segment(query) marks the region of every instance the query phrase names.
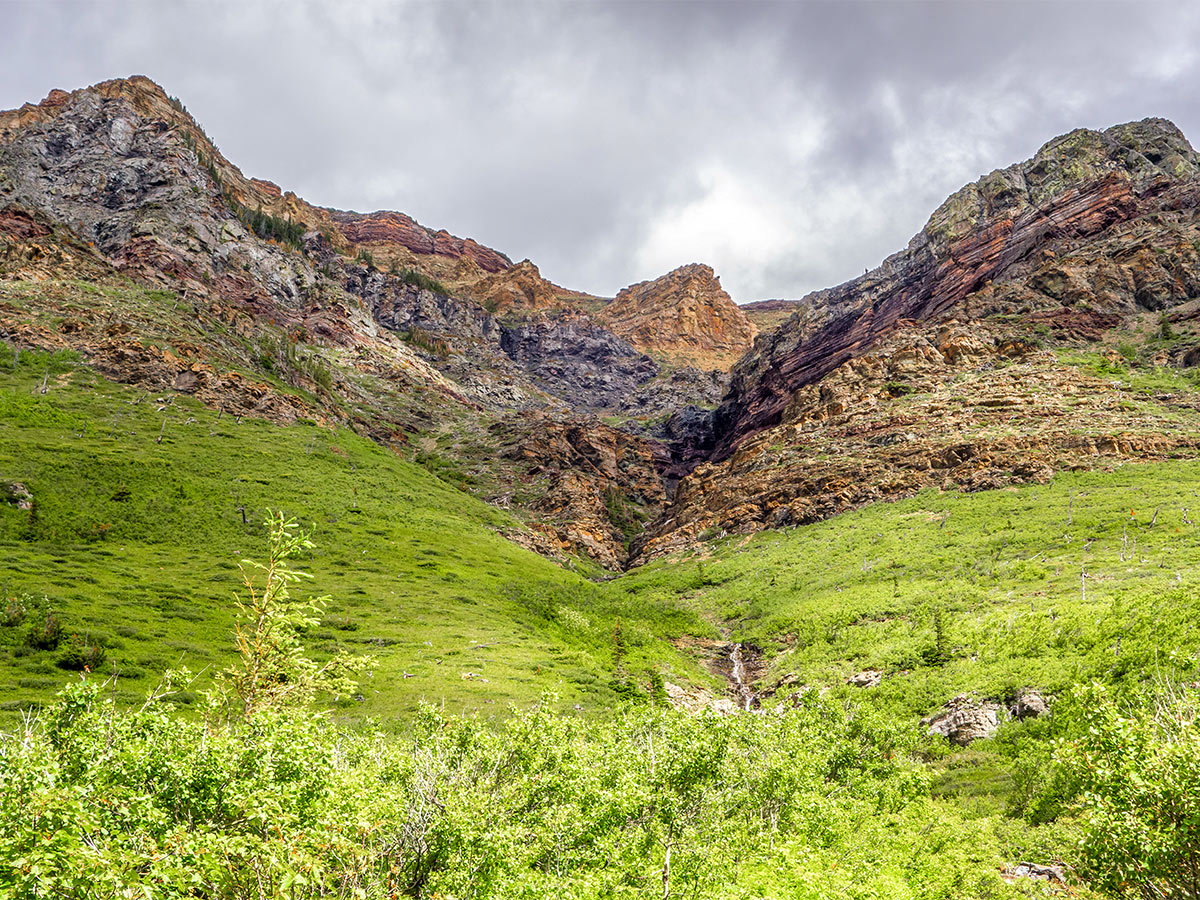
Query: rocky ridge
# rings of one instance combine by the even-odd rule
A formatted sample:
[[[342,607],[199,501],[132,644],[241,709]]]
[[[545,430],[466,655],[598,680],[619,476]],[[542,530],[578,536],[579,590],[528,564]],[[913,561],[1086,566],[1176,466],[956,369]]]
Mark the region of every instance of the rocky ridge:
[[[790,322],[735,368],[732,392],[717,417],[717,458],[726,457],[743,437],[777,423],[795,390],[816,382],[908,321],[928,322],[957,308],[964,319],[986,315],[1000,284],[1009,289],[999,299],[1030,311],[1091,299],[1104,312],[1159,309],[1196,295],[1192,274],[1178,273],[1146,256],[1117,252],[1138,250],[1130,223],[1151,224],[1149,217],[1196,209],[1200,161],[1178,128],[1164,120],[1145,120],[1098,132],[1081,129],[1047,143],[1032,160],[994,172],[949,198],[903,251],[888,258],[880,267],[841,286],[806,296],[807,320]],[[1119,232],[1131,246],[1088,247],[1095,240]]]
[[[1153,119],[1099,131],[1076,131],[1048,143],[1032,160],[992,173],[946,200],[906,249],[863,277],[805,298],[802,308],[735,365],[728,394],[706,428],[694,428],[674,450],[674,471],[684,477],[671,504],[641,542],[642,559],[690,546],[704,533],[739,532],[814,521],[866,503],[909,495],[924,488],[977,490],[1048,478],[1062,468],[1086,468],[1190,454],[1200,443],[1197,397],[1184,380],[1169,388],[1172,367],[1194,365],[1200,290],[1200,160],[1172,123]]]
[[[508,257],[469,238],[465,239],[454,236],[444,229],[435,231],[422,225],[406,214],[393,211],[378,211],[366,214],[330,209],[328,213],[342,236],[354,246],[364,245],[393,244],[407,249],[417,255],[445,257],[452,260],[465,259],[472,261],[487,273],[494,273],[510,268],[512,264]]]

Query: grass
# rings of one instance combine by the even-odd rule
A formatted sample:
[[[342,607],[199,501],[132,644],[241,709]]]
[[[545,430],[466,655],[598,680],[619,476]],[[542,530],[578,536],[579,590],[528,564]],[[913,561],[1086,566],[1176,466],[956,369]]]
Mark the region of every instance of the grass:
[[[25,599],[32,612],[20,625],[0,626],[0,686],[9,716],[45,700],[68,674],[56,667],[62,652],[27,648],[24,638],[33,616],[55,613],[71,634],[85,635],[106,649],[105,670],[119,673],[116,690],[128,699],[138,696],[170,666],[222,667],[230,644],[232,597],[241,587],[238,560],[264,555],[264,510],[278,508],[315,528],[316,551],[301,565],[315,576],[314,591],[334,597],[325,624],[307,636],[318,655],[342,648],[378,655],[381,664],[357,700],[341,698],[343,713],[355,716],[407,716],[422,699],[497,714],[555,688],[563,705],[594,711],[613,702],[611,624],[619,616],[626,634],[636,635],[627,666],[644,676],[654,664],[669,666],[685,677],[705,677],[660,636],[709,627],[678,605],[642,610],[541,557],[517,547],[499,534],[518,522],[349,430],[302,423],[289,427],[223,416],[183,396],[150,397],[138,389],[107,382],[66,354],[4,353],[10,361],[0,373],[0,481],[23,483],[35,496],[34,511],[0,504],[0,595]]]
[[[864,508],[815,525],[717,542],[712,558],[653,564],[624,577],[616,589],[648,605],[682,594],[698,610],[736,623],[735,636],[770,649],[774,673],[795,672],[807,683],[837,687],[853,672],[873,666],[889,674],[882,687],[858,696],[923,714],[958,692],[972,690],[996,696],[1029,684],[1056,692],[1079,680],[1135,681],[1152,675],[1155,657],[1176,649],[1191,655],[1200,645],[1194,596],[1199,583],[1200,533],[1191,517],[1200,509],[1200,462],[1118,466],[1107,472],[1061,473],[1049,484],[973,494],[926,492],[908,500]],[[934,622],[940,614],[945,622],[951,658],[943,665],[927,665],[924,658],[935,643]]]
[[[1002,701],[1027,686],[1059,699],[1075,685],[1100,680],[1128,700],[1149,691],[1163,675],[1195,680],[1200,664],[1197,592],[1200,588],[1200,461],[1116,466],[1109,471],[1058,474],[1050,484],[971,494],[929,492],[895,503],[870,506],[815,525],[720,540],[689,557],[647,565],[612,584],[631,602],[648,607],[683,598],[698,615],[730,623],[731,636],[762,648],[770,664],[759,685],[768,688],[786,675],[838,698],[872,705],[891,718],[913,724],[961,692]],[[924,752],[934,768],[934,794],[989,814],[1027,811],[1054,737],[1065,727],[1060,717],[1004,723],[996,737],[954,751],[941,738],[928,738]],[[847,676],[870,667],[885,672],[880,686],[864,690],[846,685]],[[945,655],[938,658],[936,629],[941,620]]]
[[[6,598],[29,594],[39,614],[60,613],[69,631],[92,637],[107,649],[105,665],[124,672],[120,688],[133,695],[173,664],[221,665],[231,623],[230,598],[241,584],[237,561],[263,552],[263,510],[277,507],[316,527],[317,550],[308,564],[319,592],[334,595],[326,625],[310,635],[318,649],[373,650],[384,662],[353,709],[369,715],[404,714],[422,698],[444,700],[451,708],[494,708],[530,700],[547,686],[558,686],[564,703],[594,709],[613,701],[612,628],[617,618],[633,644],[630,667],[640,677],[659,664],[675,679],[704,681],[704,673],[661,638],[717,633],[712,623],[731,623],[735,637],[761,646],[772,664],[764,682],[788,674],[917,718],[963,690],[1000,697],[1028,684],[1054,693],[1086,678],[1135,682],[1151,674],[1156,656],[1200,646],[1194,618],[1200,536],[1200,464],[1186,461],[1058,475],[1051,484],[971,495],[929,492],[898,503],[872,506],[817,525],[713,542],[699,555],[656,563],[601,586],[517,547],[498,534],[519,524],[459,490],[466,475],[453,465],[411,465],[350,430],[225,418],[183,396],[155,398],[99,378],[71,355],[0,352],[0,480],[26,483],[37,499],[34,513],[0,506],[0,588]],[[41,702],[49,688],[28,686],[58,674],[56,655],[23,647],[24,625],[0,628],[0,682],[13,705]],[[843,686],[848,675],[871,666],[887,673],[881,687],[863,692]],[[940,616],[948,658],[929,664]]]

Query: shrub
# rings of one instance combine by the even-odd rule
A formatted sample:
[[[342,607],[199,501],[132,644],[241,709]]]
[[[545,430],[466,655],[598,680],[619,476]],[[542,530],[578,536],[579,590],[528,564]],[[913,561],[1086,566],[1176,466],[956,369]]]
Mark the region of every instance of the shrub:
[[[393,267],[389,273],[406,283],[421,289],[444,295],[450,294],[448,288],[438,280],[413,268],[399,269]]]
[[[449,355],[449,346],[446,341],[413,324],[406,332],[401,333],[401,338],[411,345],[417,346],[443,357]]]
[[[290,567],[289,560],[314,548],[309,533],[300,530],[296,522],[278,513],[268,513],[269,535],[267,563],[244,560],[240,566],[246,593],[236,599],[237,617],[234,639],[239,661],[220,675],[219,698],[229,710],[237,707],[248,718],[262,711],[285,706],[307,705],[319,691],[340,695],[352,693],[357,686],[353,675],[374,663],[370,657],[339,654],[321,664],[306,656],[298,635],[319,623],[328,597],[300,600],[291,595],[292,586],[312,576]]]
[[[15,627],[21,624],[25,620],[28,610],[23,598],[11,597],[6,600],[4,608],[0,615],[0,626],[9,627]]]
[[[305,349],[286,337],[263,334],[257,340],[254,346],[254,361],[261,369],[297,387],[301,387],[305,381],[325,391],[332,390],[334,381],[331,367],[319,354],[310,349]]]
[[[55,664],[59,668],[71,671],[97,671],[104,661],[106,656],[105,648],[88,636],[72,635],[66,647]]]
[[[252,210],[227,195],[227,200],[232,211],[247,228],[260,238],[273,240],[300,250],[304,247],[305,226],[288,218],[279,217],[263,211],[261,207]]]
[[[55,614],[49,613],[41,622],[33,623],[27,633],[25,642],[28,647],[39,650],[56,650],[63,639],[64,629],[62,622]]]
[[[1195,689],[1168,688],[1150,706],[1127,713],[1120,710],[1100,684],[1077,690],[1073,700],[1083,709],[1082,737],[1060,747],[1056,760],[1072,778],[1086,822],[1082,847],[1084,872],[1095,886],[1121,898],[1136,892],[1145,897],[1200,898],[1200,728],[1200,706]]]

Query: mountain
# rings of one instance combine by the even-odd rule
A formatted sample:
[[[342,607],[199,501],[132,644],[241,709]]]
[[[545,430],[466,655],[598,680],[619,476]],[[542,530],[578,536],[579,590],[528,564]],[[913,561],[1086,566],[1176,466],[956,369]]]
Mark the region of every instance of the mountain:
[[[612,331],[643,351],[704,368],[726,368],[744,354],[752,345],[756,329],[724,290],[711,267],[700,264],[689,264],[653,280],[632,285],[621,290],[599,315]]]
[[[905,249],[860,278],[803,298],[800,311],[762,339],[733,369],[731,388],[709,423],[675,448],[676,471],[689,473],[643,543],[649,556],[687,546],[706,530],[744,531],[814,521],[869,502],[906,496],[926,488],[976,490],[1049,479],[1054,472],[1189,455],[1200,445],[1200,422],[1190,368],[1198,361],[1196,319],[1200,306],[1200,159],[1176,127],[1163,119],[1149,119],[1100,131],[1078,130],[1049,142],[1032,159],[992,173],[949,197]]]
[[[15,346],[78,352],[104,376],[157,391],[177,389],[221,410],[285,423],[306,419],[342,424],[412,457],[525,522],[520,541],[558,559],[574,555],[612,569],[695,545],[700,535],[811,522],[875,500],[899,498],[928,487],[978,489],[1046,479],[1058,470],[1172,457],[1196,446],[1196,401],[1185,371],[1200,358],[1193,332],[1197,286],[1197,156],[1178,129],[1162,119],[1070,134],[1047,143],[1033,159],[992,173],[947,199],[905,249],[859,279],[750,314],[775,316],[762,336],[707,266],[694,264],[623,290],[611,302],[552,284],[530,260],[513,265],[504,253],[423,225],[401,212],[351,213],[315,207],[270,182],[243,176],[178,102],[145,77],[106,82],[0,114],[0,240],[4,289],[0,331]],[[133,303],[123,278],[160,295]]]
[[[391,447],[409,447],[434,471],[462,471],[460,483],[487,501],[516,509],[532,528],[521,540],[553,555],[578,554],[612,568],[624,564],[629,526],[626,505],[637,522],[655,515],[665,491],[646,489],[646,473],[666,468],[658,427],[678,402],[714,407],[726,382],[692,369],[668,371],[610,330],[594,313],[604,301],[545,281],[530,260],[514,265],[500,251],[423,226],[403,213],[383,211],[365,215],[315,207],[269,181],[243,176],[177,101],[144,76],[109,81],[0,114],[0,233],[5,281],[44,285],[43,300],[30,306],[9,302],[0,309],[0,329],[7,340],[38,350],[77,350],[105,376],[155,390],[176,389],[236,415],[262,415],[282,424],[308,418],[347,425]],[[628,465],[601,467],[547,437],[546,421],[567,434],[588,433],[620,451]],[[125,279],[164,293],[161,302],[128,308]],[[596,420],[602,414],[630,424],[618,437]]]
[[[800,299],[735,308],[710,267],[691,265],[606,299],[552,284],[535,265],[389,210],[363,214],[320,208],[231,164],[176,99],[138,77],[102,83],[0,114],[0,783],[0,886],[19,896],[79,894],[82,883],[183,894],[422,896],[1015,896],[1061,889],[1076,896],[1188,896],[1194,889],[1197,648],[1200,464],[1200,159],[1172,124],[1158,119],[1066,135],[951,196],[906,248],[863,277]],[[273,510],[303,523],[295,606],[241,625],[287,637],[248,643],[245,661],[286,694],[343,653],[377,657],[372,673],[321,691],[303,708],[207,708],[205,693],[231,661],[238,610],[274,530]]]

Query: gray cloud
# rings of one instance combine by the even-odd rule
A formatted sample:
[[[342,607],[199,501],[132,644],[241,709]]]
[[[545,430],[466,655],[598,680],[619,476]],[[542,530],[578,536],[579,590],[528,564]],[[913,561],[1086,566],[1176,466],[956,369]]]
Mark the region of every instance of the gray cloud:
[[[712,263],[736,300],[799,295],[849,278],[903,246],[946,195],[988,171],[1029,156],[1047,139],[1077,126],[1100,127],[1149,115],[1167,115],[1191,135],[1200,135],[1200,100],[1192,90],[1200,63],[1200,17],[1185,3],[967,2],[792,3],[296,2],[67,2],[0,1],[0,108],[38,100],[53,87],[73,88],[122,74],[145,73],[182,99],[234,162],[319,204],[358,209],[392,208],[538,263],[546,276],[566,285],[605,294],[692,260]]]

